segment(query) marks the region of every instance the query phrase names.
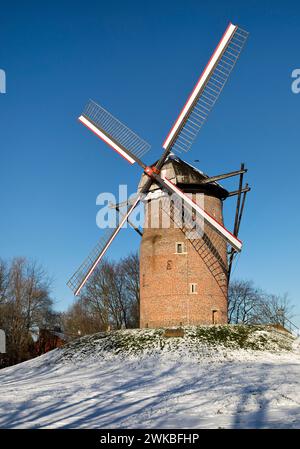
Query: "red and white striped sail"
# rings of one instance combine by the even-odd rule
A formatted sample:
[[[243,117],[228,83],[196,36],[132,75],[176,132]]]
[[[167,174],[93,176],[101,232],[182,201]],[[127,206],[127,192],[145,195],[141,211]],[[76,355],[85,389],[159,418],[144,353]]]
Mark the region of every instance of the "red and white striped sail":
[[[163,144],[163,148],[181,152],[189,150],[193,142],[220,94],[239,56],[249,34],[237,26],[230,23],[194,88],[182,110],[175,122]]]
[[[107,231],[90,253],[89,255],[78,269],[70,279],[67,284],[74,292],[75,296],[79,294],[81,290],[101,260],[104,256],[113,241],[127,220],[129,216],[140,200],[140,195],[138,195],[131,206],[128,209],[126,214],[122,218],[118,226],[114,229],[107,229]]]
[[[201,216],[209,226],[210,226],[220,235],[238,252],[240,252],[242,247],[242,242],[229,231],[220,223],[203,209],[195,202],[190,198],[180,189],[169,180],[163,176],[163,180],[169,189],[170,189],[181,198]]]
[[[125,159],[132,164],[136,162],[141,163],[140,159],[151,147],[146,141],[142,139],[135,133],[106,110],[91,99],[86,106],[83,114],[79,117],[79,121],[87,127]]]
[[[135,161],[120,145],[94,125],[91,121],[86,118],[85,116],[81,115],[78,120],[93,132],[112,148],[116,151],[129,162],[132,164],[136,162]]]

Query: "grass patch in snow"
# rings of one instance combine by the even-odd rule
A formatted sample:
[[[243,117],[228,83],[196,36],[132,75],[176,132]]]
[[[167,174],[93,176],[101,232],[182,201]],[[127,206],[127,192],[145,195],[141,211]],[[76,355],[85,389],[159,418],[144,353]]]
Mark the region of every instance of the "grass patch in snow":
[[[56,360],[79,362],[88,358],[108,360],[117,357],[134,358],[142,358],[146,356],[163,356],[180,358],[189,357],[200,359],[211,357],[224,359],[230,357],[233,351],[252,352],[265,351],[274,352],[291,351],[294,339],[290,334],[281,333],[270,327],[266,326],[222,325],[213,326],[184,326],[185,336],[166,338],[164,334],[165,329],[134,329],[103,332],[83,337],[70,343],[64,347],[58,350]]]

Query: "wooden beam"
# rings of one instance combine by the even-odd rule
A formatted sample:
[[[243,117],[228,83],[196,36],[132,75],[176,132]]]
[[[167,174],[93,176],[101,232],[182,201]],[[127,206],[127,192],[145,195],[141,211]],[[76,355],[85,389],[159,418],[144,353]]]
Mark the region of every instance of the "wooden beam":
[[[248,184],[246,184],[246,188],[243,194],[242,204],[241,207],[238,221],[237,232],[238,234],[240,227],[241,221],[244,209],[246,199],[246,195],[250,188],[248,188]]]
[[[131,227],[142,237],[143,237],[143,233],[132,223],[133,222],[128,219],[130,218],[127,218],[127,220]],[[117,204],[116,203],[115,208],[120,214],[120,212],[119,205]]]
[[[135,230],[142,238],[143,234],[140,230],[140,229],[135,226],[128,218],[127,221],[134,230]],[[125,202],[114,205],[115,204],[110,204],[110,208],[114,208],[115,209],[120,213],[120,206],[124,204],[128,204],[128,203],[126,200]]]
[[[229,191],[228,197],[234,196],[239,194],[239,190],[234,191],[230,192]],[[249,187],[244,187],[241,191],[243,193],[248,192],[252,189]]]
[[[234,229],[233,233],[236,237],[237,236],[238,218],[239,218],[240,206],[242,192],[241,192],[242,190],[244,170],[244,163],[242,163],[241,166],[241,171],[239,183],[239,191],[237,199],[236,212],[234,225]]]
[[[131,202],[129,200],[125,200],[125,201],[118,203],[115,204],[110,202],[109,204],[109,208],[114,209],[121,208],[119,207],[127,206],[131,205]]]
[[[240,207],[242,191],[244,170],[244,163],[241,163],[241,166],[239,184],[238,194],[236,207],[236,211],[234,225],[233,235],[237,237],[239,228]],[[232,267],[233,259],[235,252],[233,248],[232,248],[229,256],[228,271],[228,283],[229,283]],[[246,195],[247,191],[243,194]]]
[[[246,184],[246,188],[244,190],[241,208],[240,211],[239,216],[237,230],[237,234],[239,231],[239,230],[243,213],[246,199],[246,195],[250,189],[249,187],[247,190],[248,184]],[[229,258],[228,269],[228,283],[229,283],[231,272],[233,260],[235,253],[236,252],[231,250]]]
[[[243,169],[235,171],[228,173],[215,176],[211,177],[205,179],[200,182],[202,184],[206,184],[228,178],[246,173],[248,169],[244,169],[243,167]],[[244,167],[244,164],[243,165]]]

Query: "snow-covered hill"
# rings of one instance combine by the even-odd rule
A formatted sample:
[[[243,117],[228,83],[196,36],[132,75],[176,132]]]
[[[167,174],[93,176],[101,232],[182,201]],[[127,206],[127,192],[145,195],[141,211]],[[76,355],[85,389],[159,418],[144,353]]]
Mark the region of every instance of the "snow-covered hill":
[[[261,327],[223,326],[185,328],[185,337],[165,338],[163,330],[131,330],[97,334],[82,338],[65,347],[24,363],[0,371],[0,427],[5,428],[134,428],[138,427],[151,428],[250,428],[300,427],[300,354],[299,341],[270,329]]]

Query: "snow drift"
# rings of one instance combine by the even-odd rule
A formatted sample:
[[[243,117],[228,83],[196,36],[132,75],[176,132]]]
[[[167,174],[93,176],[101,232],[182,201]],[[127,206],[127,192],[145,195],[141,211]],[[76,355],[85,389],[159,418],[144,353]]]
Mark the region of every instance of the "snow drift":
[[[300,351],[299,342],[289,335],[264,326],[200,326],[185,328],[185,337],[165,338],[163,329],[149,330],[125,330],[83,337],[62,348],[30,361],[0,371],[0,427],[5,428],[174,428],[241,428],[254,428],[300,427]]]

